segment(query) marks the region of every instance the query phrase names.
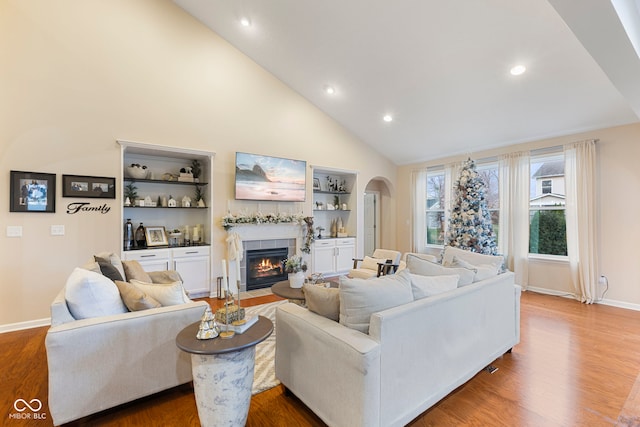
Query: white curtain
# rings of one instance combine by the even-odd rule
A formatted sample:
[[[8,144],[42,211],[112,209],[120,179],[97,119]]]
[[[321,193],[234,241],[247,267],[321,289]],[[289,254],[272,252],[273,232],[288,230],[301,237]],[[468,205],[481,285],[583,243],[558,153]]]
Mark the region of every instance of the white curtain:
[[[585,303],[592,303],[598,301],[597,288],[598,284],[597,269],[598,263],[596,233],[596,176],[596,140],[589,140],[569,144],[564,147],[565,159],[566,213],[567,248],[572,280],[578,299]]]
[[[508,153],[499,158],[499,186],[500,208],[499,231],[499,247],[504,254],[506,267],[515,273],[515,282],[526,288],[528,284],[529,223],[530,156],[528,152]]]
[[[412,171],[412,187],[414,190],[412,200],[412,218],[411,222],[413,227],[412,243],[411,247],[413,252],[423,253],[426,249],[426,208],[427,186],[427,173],[426,169]]]
[[[449,164],[445,165],[445,189],[446,187],[444,202],[444,224],[445,246],[447,243],[447,236],[449,225],[449,221],[452,205],[454,201],[455,191],[455,187],[454,187],[460,176],[460,171],[464,162],[454,162]]]

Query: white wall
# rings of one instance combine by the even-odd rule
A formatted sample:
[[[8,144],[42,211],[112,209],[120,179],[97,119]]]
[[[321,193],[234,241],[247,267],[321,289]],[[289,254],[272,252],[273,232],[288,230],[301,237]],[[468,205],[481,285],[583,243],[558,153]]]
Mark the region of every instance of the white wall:
[[[598,213],[599,261],[598,272],[608,278],[609,288],[604,298],[606,303],[640,309],[640,268],[638,243],[640,239],[640,222],[636,213],[640,211],[640,198],[637,193],[640,186],[640,124],[634,124],[516,145],[501,149],[470,153],[471,158],[478,159],[499,155],[503,153],[557,146],[586,139],[600,139],[597,145],[598,161]],[[398,223],[396,240],[401,251],[409,251],[411,247],[410,201],[411,171],[418,168],[443,164],[462,159],[466,156],[434,160],[423,163],[403,166],[399,168],[396,194]],[[558,294],[573,293],[567,263],[537,260],[530,262],[529,279],[530,287]]]
[[[197,149],[215,151],[213,194],[214,235],[213,266],[225,255],[224,232],[217,224],[225,213],[228,199],[233,199],[234,158],[236,150],[306,160],[309,164],[358,171],[358,202],[361,206],[364,187],[372,177],[382,177],[395,184],[396,167],[204,26],[168,0],[89,0],[77,1],[3,0],[0,4],[0,168],[0,188],[6,189],[0,198],[0,326],[49,317],[49,303],[64,284],[71,270],[101,250],[120,251],[120,206],[122,193],[119,187],[116,200],[106,200],[111,210],[108,214],[66,214],[65,206],[74,199],[61,198],[61,174],[120,176],[118,139]],[[9,213],[9,170],[56,173],[58,177],[56,214]],[[5,232],[7,225],[23,226],[23,238],[7,238]],[[53,237],[48,232],[53,224],[65,225],[66,235]],[[396,244],[392,228],[385,238],[390,244]],[[311,215],[311,197],[301,208]],[[395,200],[389,201],[395,213]]]

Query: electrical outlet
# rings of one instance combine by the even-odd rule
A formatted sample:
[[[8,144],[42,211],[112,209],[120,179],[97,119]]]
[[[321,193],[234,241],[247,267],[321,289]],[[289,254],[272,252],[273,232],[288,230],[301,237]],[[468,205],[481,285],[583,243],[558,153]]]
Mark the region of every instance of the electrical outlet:
[[[7,226],[6,231],[6,236],[9,237],[22,237],[22,226]]]
[[[61,236],[65,234],[65,226],[63,225],[51,225],[51,230],[50,232],[52,236]]]

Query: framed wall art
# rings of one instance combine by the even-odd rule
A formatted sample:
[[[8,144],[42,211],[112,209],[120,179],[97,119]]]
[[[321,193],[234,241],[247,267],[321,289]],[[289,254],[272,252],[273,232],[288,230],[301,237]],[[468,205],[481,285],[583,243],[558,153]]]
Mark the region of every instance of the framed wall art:
[[[36,212],[55,213],[56,185],[56,174],[32,172],[14,171],[10,171],[10,212]]]
[[[164,226],[146,226],[145,229],[145,233],[146,243],[147,247],[163,246],[167,246],[168,242],[167,237]]]
[[[63,175],[63,197],[88,198],[100,198],[115,199],[115,187],[116,179],[113,177],[98,177],[90,176],[68,175]]]

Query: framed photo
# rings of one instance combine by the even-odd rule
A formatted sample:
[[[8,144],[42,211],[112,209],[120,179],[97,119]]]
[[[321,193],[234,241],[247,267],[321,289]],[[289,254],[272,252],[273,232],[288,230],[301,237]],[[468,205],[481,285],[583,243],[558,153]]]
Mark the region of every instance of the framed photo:
[[[14,171],[10,171],[10,212],[40,212],[55,213],[56,185],[56,175],[54,174],[32,172]]]
[[[147,226],[145,229],[145,235],[147,247],[164,246],[168,246],[168,241],[164,226]]]
[[[321,190],[320,183],[320,179],[318,178],[313,178],[313,190],[315,191],[319,191]]]
[[[89,176],[67,175],[63,175],[63,197],[90,198],[104,198],[115,199],[115,178],[111,177],[97,177]]]

